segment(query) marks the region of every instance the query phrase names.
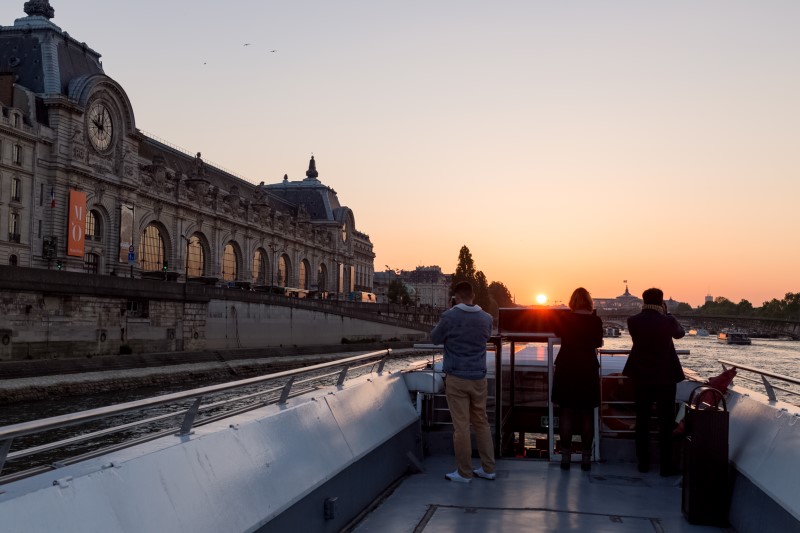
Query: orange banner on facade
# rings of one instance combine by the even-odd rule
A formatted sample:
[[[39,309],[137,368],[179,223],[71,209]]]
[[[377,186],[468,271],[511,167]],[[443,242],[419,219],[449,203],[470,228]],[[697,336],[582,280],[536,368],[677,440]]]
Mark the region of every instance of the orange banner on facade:
[[[67,256],[84,257],[85,237],[86,209],[86,193],[73,190],[70,190],[69,197],[68,239],[67,240]]]

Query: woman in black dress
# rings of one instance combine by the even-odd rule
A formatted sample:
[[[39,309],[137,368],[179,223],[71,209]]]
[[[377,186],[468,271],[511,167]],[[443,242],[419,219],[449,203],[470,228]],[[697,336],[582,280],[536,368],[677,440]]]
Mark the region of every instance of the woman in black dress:
[[[603,333],[602,320],[593,313],[593,301],[588,291],[582,287],[575,290],[570,298],[569,305],[572,312],[567,314],[556,328],[556,335],[561,338],[561,345],[555,363],[551,401],[560,406],[559,429],[562,456],[561,469],[569,469],[571,458],[573,429],[579,430],[581,435],[582,470],[589,470],[591,466],[591,455],[594,432],[594,422],[593,411],[599,404],[600,397],[599,364],[596,350],[603,345]]]

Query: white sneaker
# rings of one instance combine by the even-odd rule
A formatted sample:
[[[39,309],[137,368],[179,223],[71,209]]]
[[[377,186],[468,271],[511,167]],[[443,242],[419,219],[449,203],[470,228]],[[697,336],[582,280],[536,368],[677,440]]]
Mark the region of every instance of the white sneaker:
[[[484,471],[483,467],[480,467],[480,468],[473,470],[473,474],[477,477],[489,480],[495,480],[496,478],[496,473],[488,473]]]
[[[456,471],[445,474],[445,478],[451,481],[462,483],[470,483],[471,479],[463,477],[459,473],[457,469]]]

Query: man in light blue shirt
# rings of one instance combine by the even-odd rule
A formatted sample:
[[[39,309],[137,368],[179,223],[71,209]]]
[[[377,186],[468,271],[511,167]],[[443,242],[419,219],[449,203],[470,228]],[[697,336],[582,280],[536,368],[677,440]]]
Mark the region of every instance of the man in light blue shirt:
[[[459,282],[454,289],[454,306],[443,314],[440,321],[431,333],[431,339],[436,344],[444,344],[444,355],[443,370],[446,375],[446,396],[454,428],[453,440],[457,466],[457,470],[446,474],[446,479],[457,482],[469,483],[474,476],[492,480],[496,478],[493,443],[486,413],[487,388],[486,345],[492,333],[492,317],[474,303],[474,293],[470,282]],[[470,423],[475,430],[482,467],[473,470],[471,460]]]

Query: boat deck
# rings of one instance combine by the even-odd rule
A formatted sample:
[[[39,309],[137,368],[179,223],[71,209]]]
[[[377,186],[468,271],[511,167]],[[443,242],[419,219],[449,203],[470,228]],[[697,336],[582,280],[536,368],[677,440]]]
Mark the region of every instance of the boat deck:
[[[470,484],[450,482],[443,477],[445,473],[454,470],[454,459],[447,456],[433,456],[424,461],[425,472],[409,476],[375,509],[354,528],[354,532],[413,532],[417,533],[511,531],[542,532],[628,532],[632,533],[657,532],[724,532],[732,529],[688,524],[681,512],[681,476],[661,478],[656,464],[654,471],[641,475],[631,463],[594,464],[590,473],[582,472],[578,463],[568,471],[562,471],[557,463],[538,460],[497,460],[497,480],[474,479]]]

